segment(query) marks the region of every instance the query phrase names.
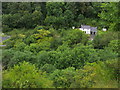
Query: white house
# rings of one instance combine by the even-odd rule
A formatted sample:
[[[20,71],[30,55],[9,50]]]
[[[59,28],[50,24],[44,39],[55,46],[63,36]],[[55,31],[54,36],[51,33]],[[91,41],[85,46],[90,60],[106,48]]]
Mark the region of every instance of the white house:
[[[95,35],[97,32],[97,27],[92,27],[88,25],[81,25],[81,28],[78,28],[83,31],[87,34],[90,34]]]

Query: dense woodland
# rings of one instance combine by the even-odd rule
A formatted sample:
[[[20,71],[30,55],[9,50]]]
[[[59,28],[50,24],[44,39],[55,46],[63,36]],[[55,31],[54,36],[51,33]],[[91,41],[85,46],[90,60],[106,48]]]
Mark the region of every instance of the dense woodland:
[[[118,88],[119,66],[118,68],[119,50],[119,45],[120,45],[118,36],[120,27],[120,14],[119,10],[120,4],[119,2],[102,2],[104,3],[96,2],[14,2],[2,2],[2,16],[3,32],[6,34],[1,36],[4,37],[8,35],[12,37],[0,43],[7,46],[2,47],[2,53],[3,75],[3,88]],[[93,41],[89,40],[90,35],[88,35],[78,29],[81,25],[88,25],[92,26],[97,27],[98,32]],[[102,28],[106,28],[108,30],[106,32],[102,31]],[[72,29],[72,26],[76,27],[76,29]]]

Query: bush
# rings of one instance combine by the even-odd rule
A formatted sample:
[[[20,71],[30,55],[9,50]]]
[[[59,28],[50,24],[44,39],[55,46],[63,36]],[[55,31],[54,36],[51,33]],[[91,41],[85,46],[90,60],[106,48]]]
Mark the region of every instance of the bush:
[[[32,52],[36,54],[41,51],[43,50],[47,50],[45,51],[50,50],[50,43],[48,42],[42,42],[40,43],[31,43],[30,46],[27,46],[26,45],[25,50]]]
[[[46,64],[50,64],[54,65],[56,61],[58,56],[59,56],[57,52],[55,51],[48,51],[50,52],[44,51],[42,51],[38,53],[37,58],[37,64],[39,68],[44,66]]]
[[[113,51],[114,52],[119,53],[119,51],[120,41],[118,40],[114,40],[110,41],[110,43],[108,44],[108,48],[112,49]]]
[[[25,52],[18,51],[11,49],[7,50],[3,50],[3,55],[2,53],[3,57],[2,55],[3,65],[5,68],[12,67],[16,64],[18,64],[20,62],[25,61],[33,63],[36,63],[36,58],[34,54],[28,51],[23,51]]]
[[[73,81],[73,77],[76,73],[75,72],[75,68],[74,67],[70,67],[62,70],[58,70],[58,69],[54,71],[54,72],[50,74],[50,79],[53,80],[53,85],[57,88],[69,88],[71,84]]]
[[[91,88],[94,84],[95,83],[94,78],[96,73],[94,72],[95,68],[91,67],[93,66],[85,65],[82,69],[78,69],[77,68],[76,73],[73,78],[73,82],[71,83],[70,88]],[[94,64],[93,62],[92,64]]]
[[[52,81],[45,77],[47,76],[44,74],[35,67],[35,65],[33,65],[27,62],[22,62],[24,63],[19,63],[19,65],[15,65],[13,68],[9,68],[8,70],[3,71],[3,81],[2,85],[3,83],[3,88],[50,88],[54,87],[52,85]]]
[[[108,46],[108,44],[109,44],[111,40],[115,40],[118,39],[118,34],[120,33],[116,32],[106,32],[108,33],[101,34],[96,36],[93,41],[93,45],[95,48],[102,49],[106,46]]]
[[[44,66],[40,68],[40,70],[45,71],[47,73],[51,73],[57,69],[51,64],[45,64]]]
[[[67,30],[64,35],[63,38],[63,42],[67,42],[70,46],[71,45],[79,43],[86,44],[88,40],[88,36],[81,31],[77,29],[72,29],[74,30]]]
[[[96,74],[94,77],[95,84],[93,86],[94,88],[98,87],[96,88],[104,88],[102,87],[107,88],[118,88],[118,83],[116,78],[115,80],[115,76],[116,76],[119,74],[117,73],[119,72],[116,73],[115,70],[116,65],[114,68],[114,66],[111,68],[110,68],[109,64],[110,66],[110,61],[112,65],[113,64],[114,65],[114,62],[116,62],[116,60],[113,62],[113,60],[106,60],[106,62],[97,62],[96,66],[95,64],[94,66],[95,70],[94,71]],[[115,75],[116,74],[117,74],[117,75]]]
[[[4,25],[2,26],[3,30],[2,29],[3,33],[8,32],[12,30],[8,25]]]
[[[110,48],[104,48],[106,49],[98,50],[97,54],[98,52],[98,58],[99,56],[101,61],[105,61],[110,59],[114,59],[118,57],[118,55],[115,51],[114,53]]]
[[[113,71],[114,75],[113,73],[114,78],[113,79],[117,81],[119,77],[119,60],[118,62],[119,58],[115,58],[117,59],[111,59],[106,61],[105,64],[109,69]]]
[[[24,51],[24,49],[27,45],[23,42],[19,42],[17,43],[16,41],[16,44],[14,46],[15,49],[19,51]]]
[[[83,67],[86,63],[87,62],[91,62],[91,63],[99,60],[98,54],[97,54],[96,50],[92,48],[89,46],[85,46],[81,44],[80,44],[72,49],[66,44],[62,44],[64,45],[59,46],[56,51],[48,51],[50,52],[42,51],[40,52],[37,57],[37,63],[39,67],[40,67],[47,63],[47,64],[51,64],[55,66],[58,69],[64,69],[72,66],[73,67],[78,68]]]
[[[107,88],[115,88],[119,87],[117,85],[117,81],[118,77],[117,79],[115,78],[118,74],[119,73],[115,71],[118,70],[118,65],[116,66],[115,67],[116,63],[117,65],[116,60],[107,60],[106,62],[102,62],[100,61],[92,63],[87,63],[82,69],[78,69],[77,68],[76,73],[73,78],[73,82],[71,83],[70,88],[104,88],[102,87]]]
[[[11,60],[11,59],[14,55],[14,51],[15,50],[11,49],[6,50],[8,49],[3,49],[2,52],[2,61],[3,69],[6,69],[7,68],[9,63]]]

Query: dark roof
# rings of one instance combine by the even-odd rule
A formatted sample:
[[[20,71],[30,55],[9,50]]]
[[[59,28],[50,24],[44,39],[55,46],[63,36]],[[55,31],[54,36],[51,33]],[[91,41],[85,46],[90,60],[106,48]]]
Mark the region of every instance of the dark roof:
[[[81,25],[81,28],[88,29],[90,29],[90,26],[88,25]]]
[[[96,31],[97,29],[97,27],[91,27],[91,31]]]

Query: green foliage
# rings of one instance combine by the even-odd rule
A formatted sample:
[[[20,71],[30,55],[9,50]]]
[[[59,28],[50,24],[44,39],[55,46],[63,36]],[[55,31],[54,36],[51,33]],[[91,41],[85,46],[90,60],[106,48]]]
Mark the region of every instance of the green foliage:
[[[93,46],[96,48],[101,49],[105,47],[105,46],[109,46],[107,45],[109,44],[111,40],[117,40],[118,38],[118,36],[119,32],[106,32],[106,33],[98,35],[94,38],[93,42]]]
[[[36,41],[35,37],[32,35],[29,36],[24,39],[24,42],[28,45],[30,45],[30,43],[35,43]]]
[[[4,7],[3,14],[3,27],[4,25],[3,31],[6,32],[8,31],[7,29],[11,28],[9,31],[10,31],[14,28],[24,28],[22,27],[29,28],[33,28],[38,25],[43,24],[43,17],[44,17],[41,11],[41,7],[40,5],[39,7],[40,3],[36,4],[34,3],[26,2],[22,3],[21,1],[21,3],[15,2],[17,3],[13,3],[7,2],[9,3],[3,3],[3,9]],[[5,5],[7,6],[4,6]],[[22,8],[19,8],[20,7]]]
[[[99,60],[99,58],[95,50],[93,49],[89,46],[88,47],[86,46],[81,45],[81,44],[72,49],[67,45],[63,44],[64,45],[59,46],[57,50],[55,51],[48,51],[50,52],[42,51],[40,52],[37,57],[38,57],[37,59],[38,63],[37,61],[39,68],[42,64],[42,66],[47,63],[50,64],[54,65],[56,68],[61,69],[67,68],[73,66],[71,67],[79,68],[85,65],[86,62],[94,62],[98,60]]]
[[[114,40],[110,41],[110,43],[108,44],[108,48],[112,49],[114,52],[119,53],[119,49],[120,41],[118,40]]]
[[[57,59],[59,55],[56,51],[48,51],[50,52],[44,51],[40,51],[37,56],[37,62],[36,62],[38,67],[40,68],[41,67],[45,65],[46,64],[50,64],[54,65],[56,60],[57,60]]]
[[[11,31],[11,28],[7,25],[3,25],[2,27],[4,31],[2,32],[7,32]]]
[[[119,24],[120,18],[118,14],[119,12],[119,2],[109,2],[107,3],[101,3],[102,11],[102,12],[98,14],[99,17],[105,21],[106,21],[106,24],[108,24],[104,26],[109,27],[109,30],[114,31],[119,31],[119,26],[120,22]]]
[[[74,67],[70,67],[68,68],[67,68],[63,70],[55,70],[54,72],[50,74],[50,78],[53,82],[53,85],[57,88],[69,88],[71,84],[73,81],[73,76],[76,74],[75,69]]]
[[[3,74],[3,81],[2,85],[3,83],[3,88],[50,88],[54,87],[52,85],[52,81],[47,78],[46,78],[45,74],[38,70],[35,66],[36,65],[33,65],[27,62],[23,62],[23,63],[18,64],[20,65],[16,65],[12,68],[8,68],[10,69],[4,71]]]
[[[117,60],[113,59],[114,60],[108,60],[105,62],[98,61],[96,64],[96,62],[92,63],[88,63],[81,69],[77,69],[76,72],[75,76],[72,78],[74,79],[70,87],[73,88],[91,88],[89,87],[96,88],[104,88],[102,87],[106,88],[111,87],[111,88],[115,88],[119,87],[117,85],[117,78],[114,77],[117,77],[118,73],[116,70],[118,69]]]
[[[46,41],[39,43],[31,43],[30,46],[26,46],[25,49],[27,51],[28,51],[32,52],[36,54],[41,51],[44,50],[50,50],[50,43],[48,42],[44,42]]]
[[[16,44],[14,46],[15,49],[19,51],[24,51],[24,49],[26,46],[27,45],[23,42],[16,42]]]
[[[33,63],[35,63],[36,58],[34,54],[28,51],[20,52],[22,51],[18,51],[11,49],[7,49],[9,50],[3,50],[2,58],[3,62],[4,69],[11,67],[15,66],[14,65],[19,63],[20,62],[25,61]]]
[[[92,49],[94,48],[90,46],[86,46],[79,44],[73,49],[72,53],[73,51],[72,57],[73,55],[74,60],[73,58],[73,65],[74,67],[78,67],[79,68],[83,66],[88,62],[92,63],[93,62],[99,61],[100,59],[98,56],[98,54],[95,49]]]
[[[45,71],[47,73],[51,73],[57,69],[51,64],[45,64],[44,66],[40,68],[40,70]]]
[[[96,74],[94,78],[95,83],[96,82],[93,86],[95,89],[96,87],[103,88],[101,87],[108,88],[108,87],[117,88],[118,86],[117,79],[114,77],[116,76],[115,73],[116,71],[115,72],[116,65],[114,68],[114,65],[111,69],[109,65],[111,65],[109,63],[113,64],[113,66],[116,61],[115,58],[113,62],[113,60],[107,60],[109,61],[103,62],[98,62],[98,64],[96,64],[94,68],[95,68],[95,72]],[[105,63],[107,62],[107,64]],[[116,73],[118,75],[117,73],[119,72]]]
[[[94,83],[94,78],[96,73],[94,71],[95,68],[92,67],[88,65],[85,65],[82,69],[78,69],[77,68],[76,73],[73,78],[74,81],[71,83],[70,88],[89,88],[93,86],[95,82]],[[92,64],[94,64],[93,62]]]
[[[114,74],[113,75],[113,80],[117,80],[118,82],[119,74],[119,58],[115,58],[117,59],[111,59],[106,61],[105,63],[108,68],[112,70]]]
[[[8,67],[9,61],[11,61],[11,57],[12,58],[14,54],[14,50],[10,49],[7,50],[3,49],[2,52],[2,62],[3,68],[7,69],[6,68]]]
[[[119,26],[118,7],[119,3],[107,2],[102,3],[90,2],[41,2],[37,3],[33,2],[28,2],[14,3],[8,2],[2,4],[3,10],[3,16],[2,14],[3,22],[3,32],[6,32],[5,36],[6,35],[12,36],[10,38],[0,43],[6,45],[3,49],[3,54],[1,55],[3,64],[3,87],[8,88],[49,88],[53,87],[58,88],[117,88],[117,82],[119,74],[119,68],[117,63],[117,59],[119,56],[119,43],[118,34],[119,36],[118,27]],[[89,36],[84,33],[78,29],[69,29],[72,27],[79,28],[81,24],[82,25],[97,26],[98,32],[93,41],[88,40]],[[104,26],[108,31],[105,32],[101,31]],[[37,67],[36,69],[35,64]]]
[[[73,26],[79,27],[81,24],[85,24],[99,26],[100,28],[105,27],[109,27],[109,30],[116,31],[118,31],[119,25],[119,14],[118,16],[119,10],[119,3],[117,2],[106,2],[102,3],[92,2],[54,2],[44,2],[40,3],[30,2],[20,2],[22,3],[14,2],[16,3],[6,2],[8,3],[3,3],[2,8],[3,6],[3,31],[5,32],[10,31],[14,28],[24,28],[22,27],[29,28],[33,28],[37,26],[38,25],[43,25],[52,26],[52,27],[57,29],[62,28],[70,28]],[[7,30],[8,29],[10,30]]]
[[[118,57],[118,54],[117,53],[112,51],[111,49],[107,48],[106,48],[102,50],[98,50],[98,56],[99,56],[101,61],[105,61],[109,59],[114,59]]]
[[[77,29],[72,30],[66,31],[63,37],[63,42],[67,42],[70,46],[71,45],[79,43],[86,44],[88,40],[88,36],[81,31]]]

